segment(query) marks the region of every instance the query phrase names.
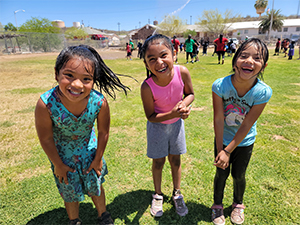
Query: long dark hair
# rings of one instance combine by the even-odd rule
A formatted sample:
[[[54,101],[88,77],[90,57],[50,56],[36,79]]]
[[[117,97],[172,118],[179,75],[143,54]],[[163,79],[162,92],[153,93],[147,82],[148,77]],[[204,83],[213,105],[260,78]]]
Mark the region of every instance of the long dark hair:
[[[173,45],[171,41],[167,36],[160,34],[155,34],[155,35],[148,37],[145,41],[141,49],[140,57],[143,58],[144,62],[146,62],[145,59],[146,52],[150,45],[159,40],[160,40],[160,44],[162,44],[164,45],[172,51],[172,56],[174,53],[174,49]],[[147,78],[149,78],[151,74],[151,70],[150,72],[146,67],[147,74]]]
[[[116,98],[115,90],[119,91],[123,90],[127,96],[127,92],[130,88],[122,84],[118,77],[104,62],[101,57],[95,49],[87,45],[80,45],[78,46],[70,46],[63,49],[58,56],[56,60],[55,68],[56,72],[56,77],[59,73],[59,72],[70,59],[78,57],[84,61],[91,62],[93,69],[94,69],[93,80],[96,85],[100,90],[100,92],[104,91],[106,93],[114,99]],[[88,68],[84,68],[89,72],[91,72],[86,69]],[[123,75],[117,74],[121,76]]]
[[[242,52],[250,46],[253,45],[256,47],[263,61],[263,65],[261,69],[257,75],[262,81],[263,79],[263,72],[269,57],[269,52],[267,47],[265,43],[259,39],[257,38],[250,38],[241,44],[241,45],[236,52],[233,58],[232,63],[232,68],[235,73],[235,67],[237,60],[240,56]]]
[[[223,36],[224,35],[220,34],[219,39],[220,43],[224,42],[223,41]]]

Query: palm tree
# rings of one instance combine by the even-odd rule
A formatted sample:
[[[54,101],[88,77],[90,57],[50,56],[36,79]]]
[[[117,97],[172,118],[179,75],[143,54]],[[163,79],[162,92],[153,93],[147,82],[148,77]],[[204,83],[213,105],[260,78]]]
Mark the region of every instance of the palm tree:
[[[259,18],[261,18],[261,14],[264,13],[265,9],[266,8],[268,4],[268,0],[256,0],[254,7],[255,7],[257,14],[259,14]]]
[[[271,16],[273,12],[273,19],[271,29],[275,31],[279,31],[282,29],[284,16],[281,13],[280,15],[280,10],[272,10],[269,12],[267,12],[267,15],[262,17],[262,19],[260,23],[259,24],[259,30],[263,33],[269,32],[270,30]]]

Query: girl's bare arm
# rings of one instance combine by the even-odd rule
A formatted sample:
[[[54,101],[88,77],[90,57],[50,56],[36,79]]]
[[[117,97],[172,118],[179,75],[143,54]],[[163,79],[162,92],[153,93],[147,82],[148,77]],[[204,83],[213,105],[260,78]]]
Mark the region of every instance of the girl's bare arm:
[[[217,94],[213,92],[212,96],[213,100],[213,105],[214,123],[214,129],[216,144],[218,154],[223,148],[223,141],[224,123],[224,115],[223,102],[222,98],[217,95]]]
[[[184,96],[183,103],[187,106],[189,106],[194,100],[194,92],[192,84],[191,76],[187,68],[183,66],[180,66],[180,71],[181,75],[184,85]]]
[[[93,161],[87,171],[88,174],[93,168],[99,177],[101,175],[102,165],[103,165],[102,158],[104,154],[107,143],[108,142],[110,125],[110,113],[109,106],[106,99],[104,98],[100,111],[97,117],[97,122],[98,138],[97,149],[95,157]]]
[[[63,163],[57,152],[53,137],[53,133],[52,122],[50,115],[46,106],[44,102],[40,99],[39,99],[36,106],[35,113],[35,124],[40,143],[43,149],[50,160],[54,165],[55,166],[59,165]]]
[[[68,184],[67,173],[68,171],[72,172],[76,171],[75,170],[69,167],[62,162],[61,158],[60,158],[55,145],[53,137],[53,132],[52,121],[50,117],[50,115],[46,106],[44,102],[40,99],[39,99],[36,106],[35,113],[35,124],[40,143],[43,149],[51,162],[53,163],[54,167],[54,173],[59,179],[61,183],[64,179],[64,183]]]
[[[235,135],[233,139],[226,148],[226,149],[228,152],[232,152],[241,142],[246,136],[251,128],[255,122],[259,117],[264,109],[267,103],[263,103],[265,104],[254,105],[246,116],[241,125],[239,129]]]

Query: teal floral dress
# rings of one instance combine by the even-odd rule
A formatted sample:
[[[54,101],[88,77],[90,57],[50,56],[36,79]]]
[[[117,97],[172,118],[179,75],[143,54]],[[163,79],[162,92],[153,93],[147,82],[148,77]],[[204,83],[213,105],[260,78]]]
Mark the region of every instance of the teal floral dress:
[[[82,113],[79,117],[74,116],[73,114],[66,109],[60,100],[58,93],[58,85],[50,90],[41,95],[41,99],[46,105],[53,123],[53,136],[57,151],[64,164],[76,170],[74,173],[70,172],[67,175],[69,183],[67,186],[64,182],[60,183],[58,178],[54,176],[56,184],[61,195],[65,202],[75,202],[84,200],[84,195],[93,196],[100,196],[101,192],[101,184],[105,181],[104,177],[108,172],[106,163],[103,157],[103,167],[100,178],[93,169],[89,174],[85,174],[85,172],[89,167],[95,156],[97,147],[97,139],[94,128],[95,121],[101,108],[103,102],[104,96],[100,93],[94,90],[91,91],[86,109]],[[54,175],[54,167],[51,162],[51,167]]]

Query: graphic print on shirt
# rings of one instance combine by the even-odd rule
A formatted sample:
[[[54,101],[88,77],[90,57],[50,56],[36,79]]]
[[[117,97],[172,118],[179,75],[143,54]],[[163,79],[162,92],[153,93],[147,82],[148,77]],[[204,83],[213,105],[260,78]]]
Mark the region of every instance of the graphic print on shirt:
[[[244,107],[242,107],[237,104],[233,103],[234,104],[229,104],[224,111],[224,115],[226,124],[229,126],[240,126],[242,123],[247,113],[247,112]]]

